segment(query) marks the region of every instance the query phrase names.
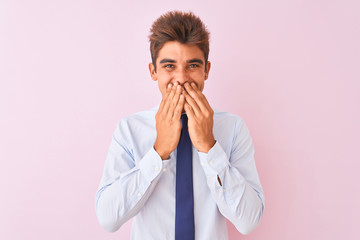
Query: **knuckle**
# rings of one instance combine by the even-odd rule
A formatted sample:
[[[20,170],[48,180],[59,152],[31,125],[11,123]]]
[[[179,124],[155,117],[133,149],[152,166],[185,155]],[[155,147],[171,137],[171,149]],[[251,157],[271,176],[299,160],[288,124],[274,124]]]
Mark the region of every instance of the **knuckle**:
[[[213,111],[211,110],[206,110],[204,113],[205,117],[208,118],[212,117],[213,115]]]

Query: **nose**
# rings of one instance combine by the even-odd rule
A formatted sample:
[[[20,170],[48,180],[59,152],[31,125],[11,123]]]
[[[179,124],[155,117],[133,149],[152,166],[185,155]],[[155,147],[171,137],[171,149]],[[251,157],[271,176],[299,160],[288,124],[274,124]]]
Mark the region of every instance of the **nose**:
[[[184,83],[189,81],[190,80],[187,72],[186,69],[185,69],[181,68],[183,69],[178,69],[178,70],[175,75],[174,80],[180,83],[180,85],[183,85]]]

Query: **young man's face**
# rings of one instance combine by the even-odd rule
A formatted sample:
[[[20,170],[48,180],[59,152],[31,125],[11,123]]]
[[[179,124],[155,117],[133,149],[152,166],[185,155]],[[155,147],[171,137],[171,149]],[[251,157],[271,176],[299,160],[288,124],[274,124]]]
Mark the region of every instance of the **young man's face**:
[[[182,44],[176,41],[169,42],[166,42],[159,52],[156,61],[156,72],[152,63],[149,64],[149,68],[151,76],[154,81],[158,81],[158,87],[163,97],[165,95],[167,86],[170,83],[179,83],[183,86],[185,82],[194,82],[201,91],[204,89],[204,81],[208,78],[208,74],[210,69],[210,62],[207,62],[207,66],[205,71],[205,61],[203,53],[199,47],[195,45]]]

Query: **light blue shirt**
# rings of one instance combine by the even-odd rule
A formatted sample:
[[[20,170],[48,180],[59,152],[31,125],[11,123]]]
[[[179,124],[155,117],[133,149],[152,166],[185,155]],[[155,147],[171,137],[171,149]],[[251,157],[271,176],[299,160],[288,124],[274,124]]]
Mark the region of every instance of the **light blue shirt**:
[[[156,127],[155,116],[159,106],[149,110],[136,113],[119,121],[113,135],[99,188],[96,195],[96,213],[101,226],[111,232],[118,230],[125,222],[134,217],[132,224],[131,239],[136,240],[151,240],[174,239],[175,227],[175,191],[176,169],[176,150],[171,153],[168,160],[163,160],[153,148],[156,138]],[[239,232],[247,234],[257,227],[264,210],[264,196],[254,161],[254,148],[248,128],[240,117],[232,114],[214,109],[214,122],[213,133],[217,143],[206,153],[200,152],[193,146],[193,169],[195,236],[197,240],[217,240],[228,239],[226,219],[233,223]]]

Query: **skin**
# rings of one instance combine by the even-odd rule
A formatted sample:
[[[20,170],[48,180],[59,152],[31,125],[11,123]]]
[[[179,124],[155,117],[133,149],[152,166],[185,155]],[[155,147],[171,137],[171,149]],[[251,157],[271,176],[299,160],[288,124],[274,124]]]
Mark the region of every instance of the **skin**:
[[[205,96],[202,92],[204,88],[204,82],[207,80],[211,65],[208,61],[205,69],[205,61],[203,53],[199,47],[195,45],[184,44],[174,41],[165,43],[160,50],[156,62],[156,70],[152,63],[149,64],[149,69],[152,80],[157,81],[159,89],[162,95],[162,99],[156,117],[156,124],[157,138],[155,142],[154,147],[163,160],[168,159],[171,152],[175,150],[179,142],[181,130],[181,125],[180,121],[181,113],[185,111],[188,116],[188,127],[191,140],[193,144],[198,151],[207,153],[214,145],[215,141],[212,130],[213,128],[213,117],[214,113]]]

